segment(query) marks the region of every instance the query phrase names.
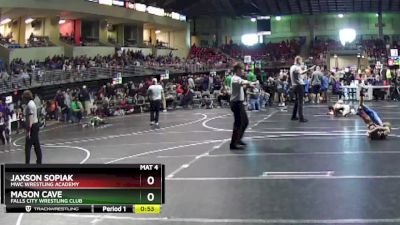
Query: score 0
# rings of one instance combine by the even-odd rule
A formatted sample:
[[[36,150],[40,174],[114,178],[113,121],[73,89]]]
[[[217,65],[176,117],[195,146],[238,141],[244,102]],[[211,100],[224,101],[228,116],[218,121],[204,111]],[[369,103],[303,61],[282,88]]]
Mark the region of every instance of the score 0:
[[[142,173],[141,180],[141,184],[142,188],[149,188],[153,189],[154,188],[156,189],[161,188],[161,183],[162,175],[161,171],[162,169],[159,165],[155,164],[157,165],[142,165],[140,166],[140,170],[144,170],[149,172]],[[156,194],[158,197],[158,191],[160,190],[149,190],[149,192],[146,191],[145,193],[142,192],[144,198],[148,205],[155,201],[156,197]]]
[[[147,185],[151,186],[154,185],[155,181],[154,177],[152,176],[148,176],[147,181]]]
[[[148,176],[145,182],[147,183],[145,185],[149,187],[150,187],[154,186],[155,182],[155,180],[154,176],[150,176],[152,175]],[[147,201],[152,202],[154,201],[154,193],[150,192],[149,194],[148,192],[146,196],[147,200]]]
[[[155,173],[146,174],[144,177],[144,179],[141,179],[141,184],[143,186],[147,186],[151,187],[155,186],[156,182],[156,178],[159,179],[161,179],[161,172],[159,167],[161,167],[158,165],[141,165],[139,170],[154,171]],[[142,183],[143,181],[146,183]]]

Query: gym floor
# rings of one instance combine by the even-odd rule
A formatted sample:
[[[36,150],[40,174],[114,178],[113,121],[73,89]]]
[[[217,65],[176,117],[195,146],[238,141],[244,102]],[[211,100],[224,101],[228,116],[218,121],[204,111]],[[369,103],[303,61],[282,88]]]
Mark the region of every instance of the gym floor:
[[[112,225],[133,224],[174,224],[379,224],[400,224],[400,120],[399,103],[373,102],[368,104],[378,111],[385,122],[391,122],[393,127],[392,135],[386,140],[372,141],[366,137],[366,127],[358,117],[336,118],[326,115],[327,105],[307,105],[304,112],[309,123],[290,122],[291,107],[286,112],[274,107],[260,112],[249,112],[250,123],[245,140],[249,145],[245,151],[229,151],[229,142],[233,120],[230,109],[195,110],[182,110],[160,114],[160,128],[150,128],[148,113],[108,119],[109,124],[96,128],[83,128],[78,125],[56,125],[42,129],[41,136],[45,163],[161,163],[166,165],[166,202],[160,215],[104,214],[9,214],[0,211],[0,225],[43,224],[59,225],[84,224]],[[0,163],[22,163],[24,159],[23,145],[24,135],[14,137],[12,146],[0,147]]]

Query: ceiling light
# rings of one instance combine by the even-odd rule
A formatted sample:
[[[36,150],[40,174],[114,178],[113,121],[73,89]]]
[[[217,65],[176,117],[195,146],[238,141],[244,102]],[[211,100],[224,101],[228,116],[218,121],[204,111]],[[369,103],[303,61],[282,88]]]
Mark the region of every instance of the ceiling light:
[[[345,15],[341,13],[339,14],[338,15],[339,18],[343,18],[344,16]]]
[[[247,46],[251,46],[257,44],[258,42],[258,36],[259,35],[251,33],[253,34],[245,34],[241,36],[241,40],[243,44]]]
[[[348,28],[344,28],[346,29],[341,29],[339,32],[339,36],[340,42],[341,42],[344,47],[346,43],[352,43],[356,38],[357,33],[356,32],[354,29]]]
[[[12,21],[11,20],[10,18],[6,18],[2,20],[1,20],[0,24],[3,25],[8,23]]]
[[[137,3],[135,3],[134,6],[135,10],[143,12],[145,12],[147,7],[145,4]]]
[[[66,21],[67,20],[61,19],[59,20],[59,24],[64,24]]]
[[[156,30],[155,33],[158,34],[162,32],[160,30]]]
[[[257,16],[257,19],[260,20],[267,20],[271,18],[270,16]]]
[[[281,16],[277,16],[274,18],[278,21],[281,21],[282,17]]]
[[[256,22],[257,21],[256,18],[251,18],[251,22]]]
[[[26,24],[32,23],[34,20],[33,18],[27,18],[25,21]]]

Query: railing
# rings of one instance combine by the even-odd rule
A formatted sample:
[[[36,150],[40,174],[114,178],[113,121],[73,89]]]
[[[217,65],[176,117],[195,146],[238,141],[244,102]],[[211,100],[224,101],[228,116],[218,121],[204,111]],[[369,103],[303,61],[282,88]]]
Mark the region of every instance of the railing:
[[[19,75],[13,75],[8,79],[0,80],[0,93],[4,93],[11,92],[17,89],[20,90],[51,85],[57,85],[78,82],[99,80],[106,79],[111,79],[115,77],[120,73],[122,77],[146,76],[151,75],[156,75],[165,73],[165,70],[169,70],[170,74],[183,73],[193,73],[225,70],[227,65],[222,64],[218,66],[202,65],[187,65],[183,67],[177,68],[173,66],[155,67],[140,67],[130,66],[122,68],[123,67],[111,67],[107,68],[99,67],[92,67],[85,70],[73,70],[69,71],[57,70],[49,70],[37,69],[30,73],[28,77],[23,77]]]
[[[228,69],[229,65],[225,63],[220,63],[222,64],[217,64],[213,65],[209,64],[177,64],[161,66],[153,67],[151,68],[155,70],[156,73],[162,74],[160,73],[165,73],[165,70],[167,70],[171,73],[197,73],[213,71],[222,71]]]

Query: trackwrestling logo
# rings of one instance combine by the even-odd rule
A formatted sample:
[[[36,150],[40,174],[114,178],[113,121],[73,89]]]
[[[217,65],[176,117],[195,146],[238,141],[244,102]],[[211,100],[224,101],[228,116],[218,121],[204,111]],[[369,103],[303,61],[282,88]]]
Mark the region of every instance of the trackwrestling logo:
[[[32,207],[30,206],[25,206],[25,209],[27,213],[31,212]]]

